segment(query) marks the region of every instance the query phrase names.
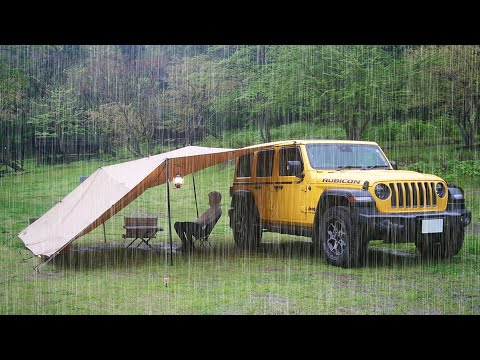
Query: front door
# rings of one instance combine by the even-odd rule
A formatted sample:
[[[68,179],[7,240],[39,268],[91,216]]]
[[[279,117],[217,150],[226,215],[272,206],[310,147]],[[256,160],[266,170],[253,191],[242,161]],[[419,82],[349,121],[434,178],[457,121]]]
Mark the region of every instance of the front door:
[[[304,167],[300,149],[298,146],[287,146],[279,148],[278,159],[278,167],[274,182],[273,202],[276,214],[281,222],[286,225],[299,225],[305,222],[307,214],[305,201],[306,199],[306,186],[300,177],[295,175],[303,173]]]

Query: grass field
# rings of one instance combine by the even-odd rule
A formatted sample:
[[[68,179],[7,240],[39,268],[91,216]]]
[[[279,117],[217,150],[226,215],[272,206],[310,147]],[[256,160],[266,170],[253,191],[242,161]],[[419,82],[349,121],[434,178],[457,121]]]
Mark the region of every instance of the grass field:
[[[432,263],[425,262],[417,255],[413,244],[387,245],[377,241],[370,243],[368,266],[358,269],[342,269],[327,265],[324,259],[311,255],[309,238],[266,233],[260,249],[253,253],[242,252],[234,246],[227,214],[230,200],[228,193],[233,174],[232,164],[216,166],[197,173],[195,177],[200,213],[207,209],[207,193],[216,189],[223,194],[222,205],[224,214],[213,231],[211,248],[198,251],[191,257],[179,254],[173,254],[173,267],[166,249],[168,245],[168,231],[161,232],[154,244],[161,254],[143,249],[125,249],[122,235],[123,215],[159,213],[161,225],[167,229],[165,185],[151,189],[106,223],[107,244],[103,244],[103,228],[99,227],[74,243],[72,252],[60,256],[36,274],[32,269],[38,262],[15,235],[27,226],[29,217],[40,216],[78,185],[80,176],[91,174],[98,167],[115,163],[107,160],[93,160],[62,165],[38,167],[27,161],[28,174],[0,177],[0,314],[480,314],[480,237],[479,233],[480,199],[480,180],[460,172],[450,175],[457,184],[465,188],[468,204],[474,215],[474,223],[468,227],[465,244],[458,256],[451,260]],[[456,149],[451,145],[423,147],[419,145],[416,151],[409,147],[396,146],[386,150],[387,155],[407,165],[423,161],[429,166],[442,169],[438,162]],[[191,175],[187,176],[184,188],[171,191],[173,221],[196,218]],[[477,153],[470,153],[465,160],[476,160]],[[174,234],[175,247],[179,241]],[[163,280],[168,275],[168,284]]]

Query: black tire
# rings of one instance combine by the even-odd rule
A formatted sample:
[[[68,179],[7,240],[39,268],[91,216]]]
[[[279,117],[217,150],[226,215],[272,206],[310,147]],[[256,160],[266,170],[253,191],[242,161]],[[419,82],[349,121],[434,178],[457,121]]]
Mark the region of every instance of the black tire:
[[[232,226],[234,240],[237,246],[240,248],[248,250],[252,250],[258,247],[261,241],[262,235],[262,230],[258,210],[253,200],[243,197],[239,197],[234,203],[232,217],[233,217]]]
[[[430,260],[445,259],[451,258],[458,254],[463,245],[464,239],[464,227],[458,222],[454,224],[448,224],[443,235],[438,234],[424,235],[418,235],[416,243],[416,247],[422,257]]]
[[[328,208],[319,222],[319,234],[323,247],[323,252],[328,263],[332,265],[345,268],[356,267],[364,265],[366,261],[368,242],[361,237],[360,233],[353,223],[348,208],[339,206]]]

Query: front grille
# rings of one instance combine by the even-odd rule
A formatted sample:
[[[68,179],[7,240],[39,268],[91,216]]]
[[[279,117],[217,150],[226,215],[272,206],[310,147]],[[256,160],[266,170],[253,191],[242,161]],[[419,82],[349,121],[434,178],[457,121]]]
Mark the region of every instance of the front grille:
[[[388,183],[391,191],[391,208],[433,208],[437,207],[437,195],[435,189],[435,182],[405,182],[401,183]]]

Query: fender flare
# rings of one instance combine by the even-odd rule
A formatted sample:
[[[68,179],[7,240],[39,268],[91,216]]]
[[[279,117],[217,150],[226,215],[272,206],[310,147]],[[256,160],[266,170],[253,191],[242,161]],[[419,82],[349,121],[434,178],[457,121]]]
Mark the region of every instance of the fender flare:
[[[371,194],[367,190],[349,189],[328,189],[323,192],[320,197],[318,201],[314,219],[314,233],[315,233],[319,219],[328,208],[335,206],[344,206],[350,208],[358,206],[354,201],[351,201],[352,198],[361,197],[368,197],[372,198],[371,202],[362,203],[362,206],[375,206],[375,202]]]

